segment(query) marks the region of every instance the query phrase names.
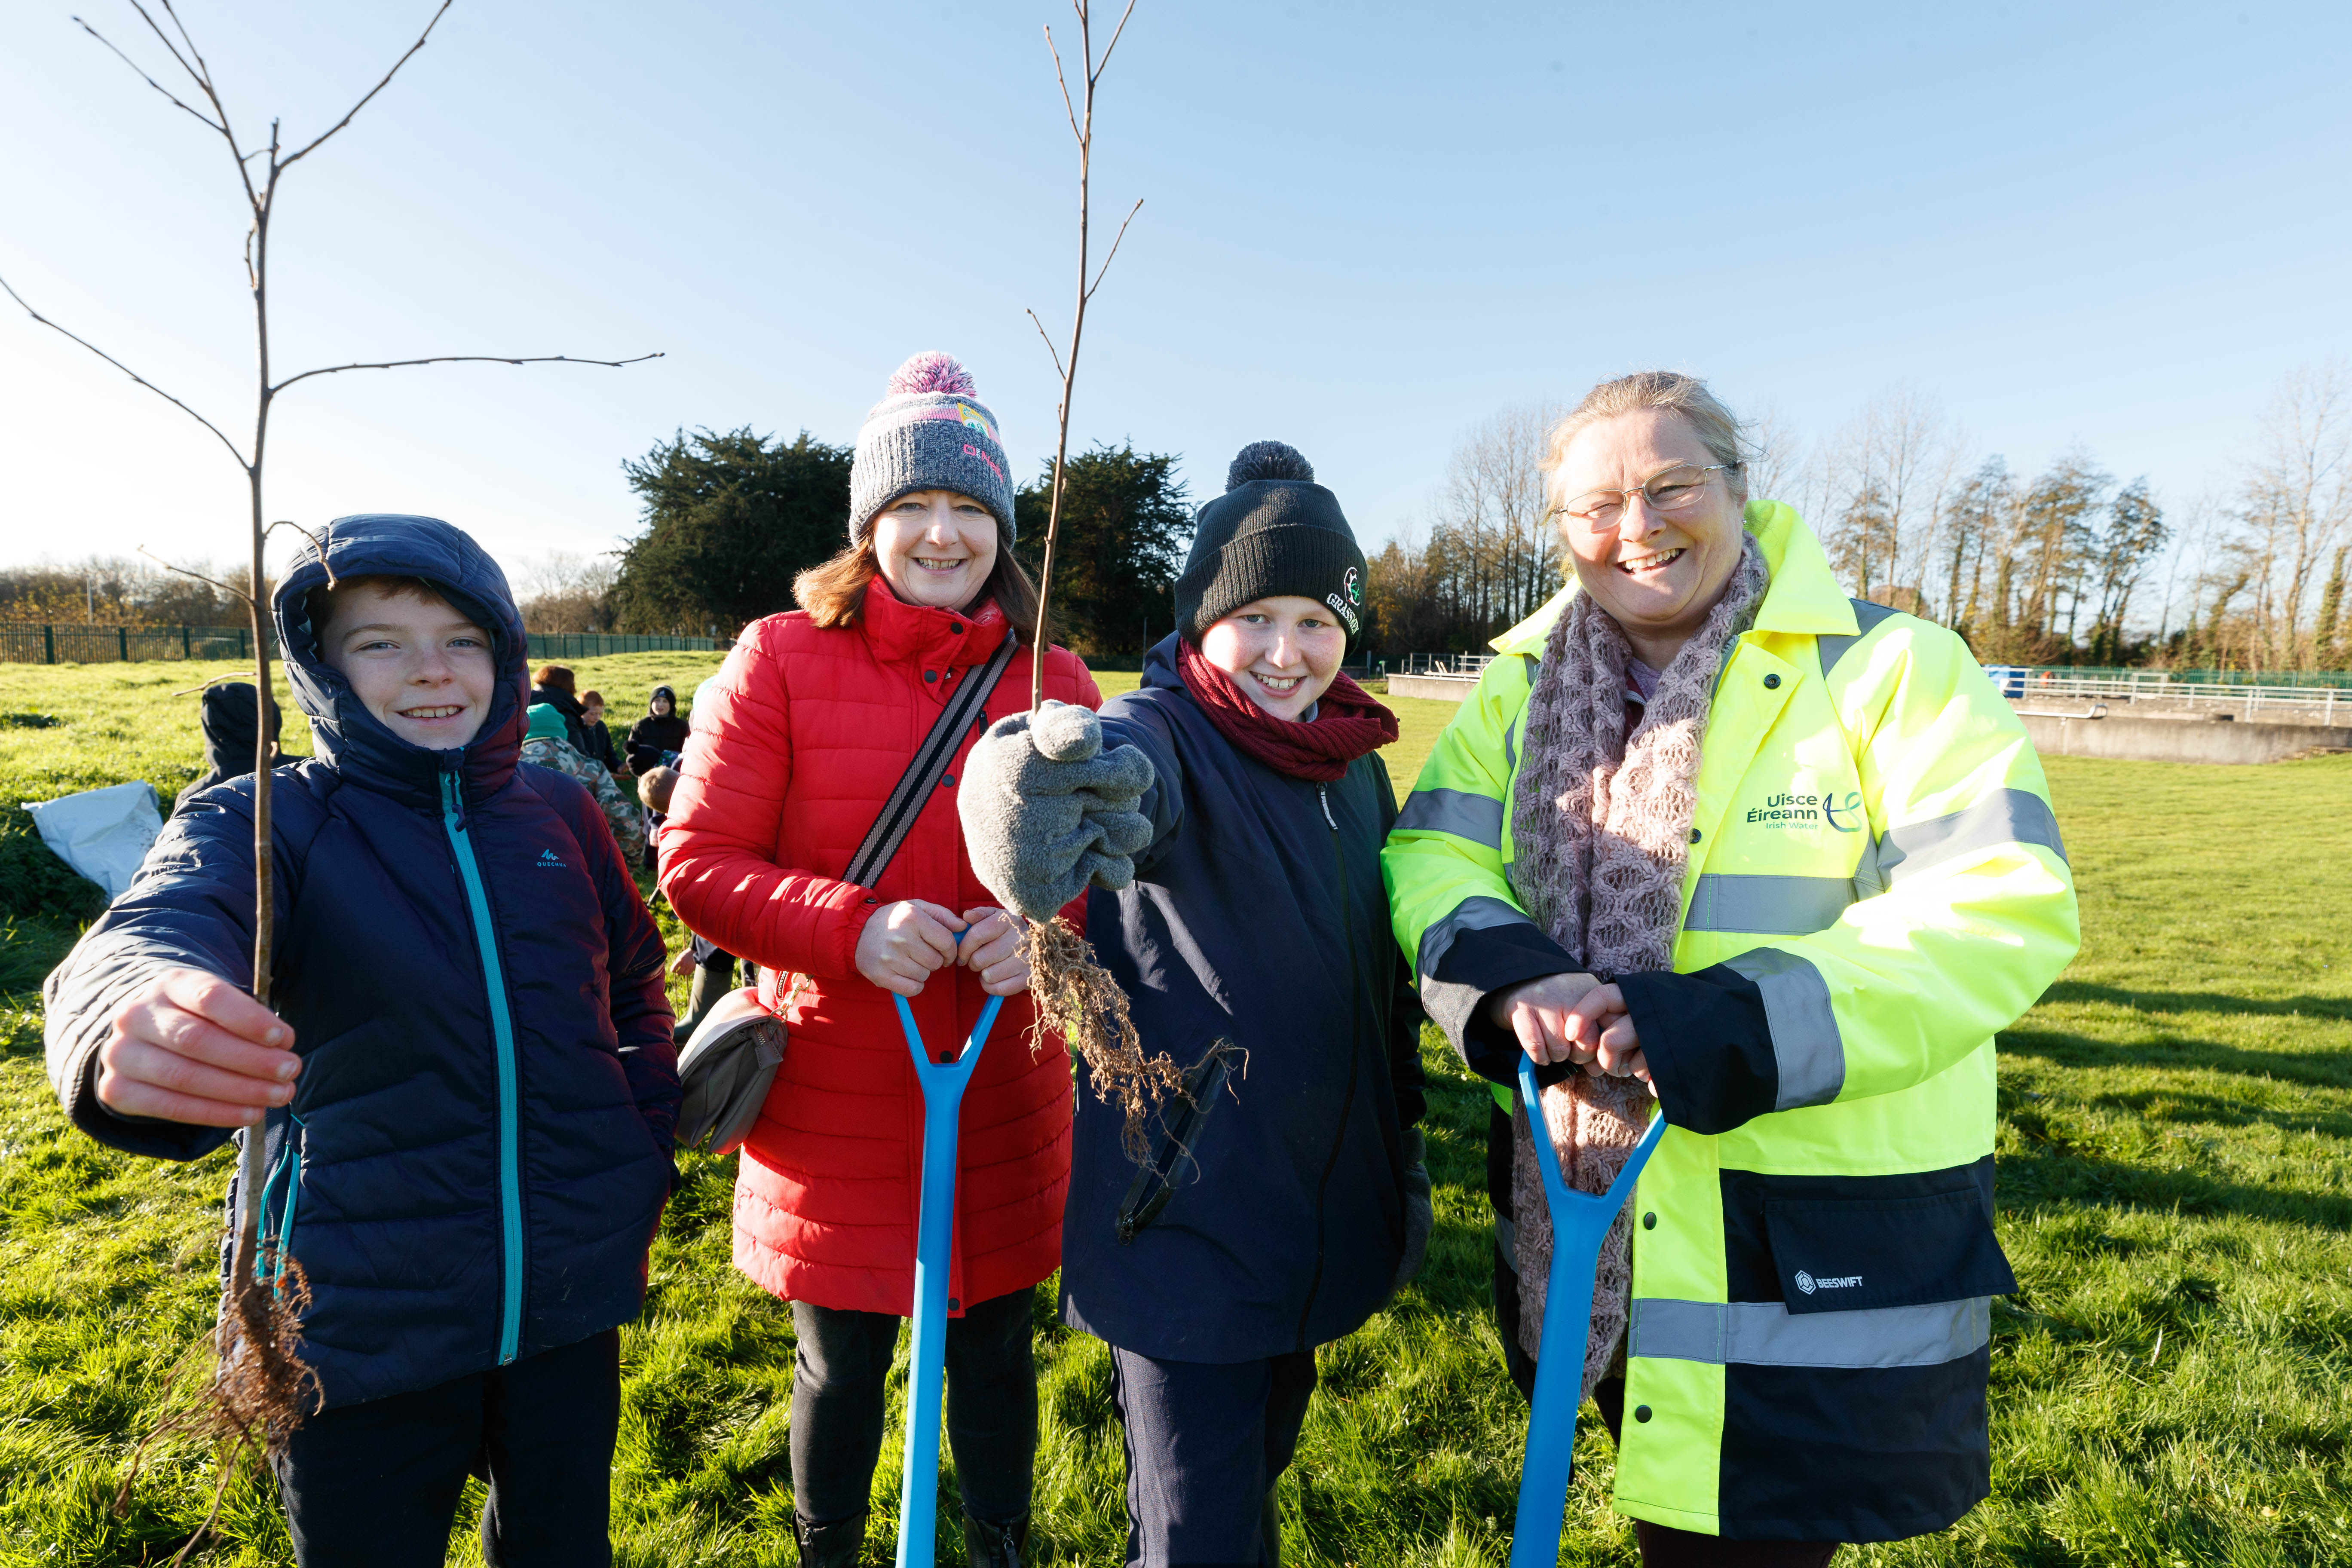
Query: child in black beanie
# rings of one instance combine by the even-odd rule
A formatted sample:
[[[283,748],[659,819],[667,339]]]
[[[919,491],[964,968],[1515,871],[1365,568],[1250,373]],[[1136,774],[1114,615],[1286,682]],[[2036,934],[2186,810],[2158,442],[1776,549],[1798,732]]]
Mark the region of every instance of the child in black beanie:
[[[1062,1307],[1066,1322],[1108,1341],[1129,1457],[1129,1560],[1148,1564],[1274,1563],[1280,1550],[1275,1486],[1293,1455],[1317,1376],[1314,1348],[1358,1328],[1416,1269],[1430,1230],[1429,1182],[1421,1160],[1420,1008],[1391,927],[1378,857],[1398,808],[1378,748],[1397,738],[1394,718],[1338,668],[1360,626],[1365,563],[1337,500],[1294,448],[1262,441],[1234,459],[1225,493],[1205,506],[1177,594],[1180,629],[1149,652],[1140,690],[1111,700],[1097,716],[1063,706],[998,722],[970,757],[959,803],[975,871],[1005,903],[1040,919],[1093,881],[1087,929],[1130,1005],[1145,1053],[1171,1058],[1184,1082],[1149,1121],[1140,1169],[1124,1148],[1125,1118],[1083,1066],[1063,1241]]]

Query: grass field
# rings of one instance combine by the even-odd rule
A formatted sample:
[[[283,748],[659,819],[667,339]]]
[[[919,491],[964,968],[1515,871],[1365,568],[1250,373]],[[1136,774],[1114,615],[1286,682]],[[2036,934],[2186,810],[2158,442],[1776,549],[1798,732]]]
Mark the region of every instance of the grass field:
[[[1952,1531],[1911,1543],[1842,1552],[1841,1563],[2259,1566],[2352,1562],[2352,757],[2243,769],[2055,760],[2053,784],[2083,893],[2084,952],[2001,1045],[2000,1235],[2024,1289],[1995,1311],[1994,1497]],[[202,1455],[176,1450],[152,1469],[123,1521],[107,1514],[128,1447],[146,1427],[173,1358],[204,1331],[214,1300],[212,1249],[227,1155],[178,1168],[115,1155],[65,1128],[41,1074],[37,984],[71,939],[83,895],[41,868],[15,802],[139,777],[172,793],[195,771],[191,666],[0,668],[0,1564],[161,1563],[202,1516],[209,1485]],[[1482,1090],[1431,1048],[1431,1151],[1441,1224],[1423,1278],[1362,1331],[1322,1353],[1323,1381],[1286,1492],[1286,1563],[1467,1565],[1505,1560],[1524,1417],[1486,1316]],[[614,1479],[618,1561],[633,1565],[791,1563],[785,1406],[793,1345],[786,1313],[727,1266],[731,1163],[694,1156],[655,1250],[649,1310],[625,1337],[625,1410]],[[1037,1473],[1042,1562],[1114,1563],[1123,1533],[1120,1452],[1102,1348],[1054,1324],[1046,1291],[1037,1310],[1045,1436]],[[1582,1437],[1561,1563],[1631,1564],[1631,1533],[1605,1508],[1611,1449],[1594,1422]],[[270,1492],[248,1480],[236,1489],[216,1564],[290,1562]],[[656,679],[690,688],[712,656],[637,654],[581,665],[625,714]],[[1390,754],[1402,793],[1451,708],[1398,701],[1405,734]],[[877,1481],[869,1562],[889,1562],[898,1482],[895,1432]],[[450,1561],[479,1562],[461,1528]]]

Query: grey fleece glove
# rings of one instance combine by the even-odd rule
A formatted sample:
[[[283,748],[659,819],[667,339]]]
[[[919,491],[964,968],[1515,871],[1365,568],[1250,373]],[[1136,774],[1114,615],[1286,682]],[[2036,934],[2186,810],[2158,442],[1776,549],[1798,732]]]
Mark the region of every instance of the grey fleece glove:
[[[1150,844],[1150,821],[1138,810],[1141,795],[1155,782],[1151,765],[1134,746],[1122,745],[1105,754],[1100,724],[1091,710],[1049,701],[1034,715],[1015,715],[996,721],[969,753],[957,801],[967,847],[978,879],[1006,906],[1034,920],[1047,920],[1091,884],[1111,891],[1127,888],[1134,879],[1132,857]]]
[[[1423,1131],[1418,1126],[1404,1130],[1402,1139],[1408,1166],[1403,1177],[1405,1233],[1403,1252],[1391,1294],[1400,1290],[1416,1276],[1423,1265],[1434,1224],[1432,1180],[1425,1163],[1425,1142]]]

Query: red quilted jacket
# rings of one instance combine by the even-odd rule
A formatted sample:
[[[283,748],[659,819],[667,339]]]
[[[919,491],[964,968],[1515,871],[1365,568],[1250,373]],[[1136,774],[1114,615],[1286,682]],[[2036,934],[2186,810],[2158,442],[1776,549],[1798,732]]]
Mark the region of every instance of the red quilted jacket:
[[[952,795],[977,725],[875,889],[838,880],[948,696],[1001,645],[1006,623],[992,605],[978,616],[905,605],[877,577],[856,628],[819,629],[795,611],[749,626],[692,714],[693,731],[661,839],[661,888],[686,925],[761,968],[761,1000],[787,1018],[790,1039],[771,1094],[740,1157],[734,1211],[734,1263],[776,1296],[829,1307],[908,1315],[911,1310],[924,1110],[890,994],[857,975],[853,954],[865,923],[882,905],[914,897],[962,910],[996,902],[971,869]],[[1072,1087],[1066,1050],[1052,1041],[1034,1058],[1022,1041],[1034,1014],[1029,996],[1008,996],[961,1105],[957,1213],[949,1291],[953,1309],[1037,1284],[1057,1268],[1070,1152]],[[961,1047],[986,999],[974,972],[939,970],[911,1008],[932,1049]],[[1098,709],[1101,694],[1076,655],[1050,647],[1044,681],[1045,696]],[[985,704],[989,721],[1026,709],[1032,658],[1017,653]]]

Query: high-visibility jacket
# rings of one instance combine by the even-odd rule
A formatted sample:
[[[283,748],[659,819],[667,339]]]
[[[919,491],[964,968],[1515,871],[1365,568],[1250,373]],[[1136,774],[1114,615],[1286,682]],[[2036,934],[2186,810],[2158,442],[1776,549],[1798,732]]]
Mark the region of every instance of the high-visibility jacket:
[[[1613,1494],[1617,1511],[1685,1530],[1750,1539],[1872,1541],[1904,1538],[1952,1523],[1989,1490],[1990,1297],[2016,1288],[1991,1231],[1996,1033],[2027,1010],[2078,949],[2076,900],[2043,774],[2022,727],[1955,635],[1916,617],[1845,596],[1811,532],[1786,505],[1759,500],[1745,514],[1772,574],[1754,626],[1727,653],[1704,737],[1673,973],[1619,976],[1670,1126],[1637,1186],[1624,1424]],[[1492,991],[1578,967],[1528,917],[1512,884],[1514,795],[1531,679],[1572,587],[1510,633],[1420,774],[1382,858],[1396,931],[1430,1011],[1475,1070],[1512,1082],[1517,1047],[1480,1014]]]

